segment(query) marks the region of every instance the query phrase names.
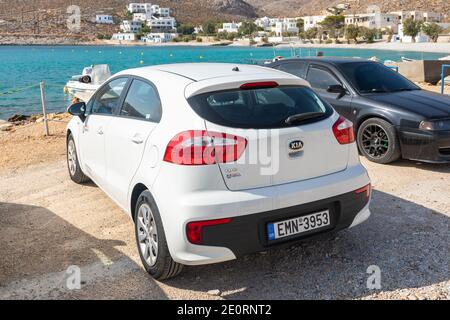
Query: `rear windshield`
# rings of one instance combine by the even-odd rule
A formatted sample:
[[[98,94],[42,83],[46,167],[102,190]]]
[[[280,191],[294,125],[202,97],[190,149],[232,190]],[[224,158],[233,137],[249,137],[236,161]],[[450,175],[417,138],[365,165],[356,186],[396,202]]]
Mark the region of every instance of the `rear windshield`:
[[[201,94],[188,99],[189,104],[199,116],[206,120],[219,125],[236,128],[255,129],[292,127],[300,124],[289,124],[285,121],[291,116],[315,112],[323,113],[323,116],[315,117],[301,123],[304,124],[319,121],[328,117],[333,113],[333,109],[325,102],[318,97],[310,88],[294,86],[281,87],[264,89],[242,90],[239,89]]]

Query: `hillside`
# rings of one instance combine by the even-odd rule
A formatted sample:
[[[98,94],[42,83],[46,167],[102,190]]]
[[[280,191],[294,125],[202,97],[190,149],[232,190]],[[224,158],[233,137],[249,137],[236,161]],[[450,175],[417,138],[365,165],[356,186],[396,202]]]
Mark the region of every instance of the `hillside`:
[[[353,13],[358,12],[358,13],[367,12],[368,7],[372,5],[380,6],[381,12],[404,10],[423,10],[439,12],[450,16],[450,1],[446,0],[275,0],[271,1],[265,0],[245,0],[261,13],[272,15],[285,16],[295,16],[321,14],[327,8],[342,3],[348,3],[351,7],[349,12]]]
[[[450,1],[446,0],[320,0],[154,0],[147,1],[172,8],[172,13],[179,22],[199,23],[211,19],[226,21],[247,19],[265,15],[272,16],[288,16],[293,17],[297,16],[322,13],[326,8],[339,3],[349,3],[351,7],[350,12],[366,12],[369,5],[379,3],[382,12],[402,9],[407,10],[430,10],[450,15]],[[60,38],[69,37],[73,39],[90,40],[95,39],[97,34],[109,34],[117,30],[118,26],[99,26],[94,24],[93,20],[96,13],[104,13],[113,14],[116,20],[122,20],[125,16],[125,6],[130,1],[118,0],[79,0],[75,3],[81,8],[82,18],[81,29],[79,33],[70,32],[66,27],[67,13],[67,7],[75,2],[71,0],[35,0],[31,2],[27,0],[6,1],[0,0],[0,35],[36,35],[36,37],[44,37],[50,34]]]

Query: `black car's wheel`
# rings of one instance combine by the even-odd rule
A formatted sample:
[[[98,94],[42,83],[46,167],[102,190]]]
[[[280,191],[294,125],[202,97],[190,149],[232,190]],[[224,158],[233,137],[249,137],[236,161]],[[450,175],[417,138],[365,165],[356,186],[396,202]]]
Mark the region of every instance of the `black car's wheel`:
[[[76,147],[75,144],[72,134],[69,134],[69,135],[67,139],[67,162],[69,174],[71,179],[76,183],[81,184],[89,181],[90,180],[82,171],[78,160]]]
[[[172,258],[169,251],[166,240],[164,230],[158,209],[149,191],[142,192],[138,199],[135,210],[135,231],[137,244],[140,257],[146,271],[155,279],[164,280],[174,277],[182,271],[183,265],[175,262]]]
[[[390,163],[398,160],[401,156],[400,144],[394,127],[388,122],[379,118],[372,118],[363,122],[359,128],[357,136],[357,142],[360,152],[368,159],[373,162],[384,164]]]

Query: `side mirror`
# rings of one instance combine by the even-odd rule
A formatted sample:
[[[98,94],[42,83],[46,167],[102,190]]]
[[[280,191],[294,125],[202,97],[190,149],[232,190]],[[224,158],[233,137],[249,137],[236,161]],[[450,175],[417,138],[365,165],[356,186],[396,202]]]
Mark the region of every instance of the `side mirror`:
[[[74,116],[78,116],[82,121],[84,121],[86,117],[85,114],[86,110],[86,106],[85,102],[78,102],[69,106],[67,112]]]
[[[341,85],[330,85],[327,90],[327,92],[332,93],[337,93],[338,95],[337,99],[339,99],[346,95],[347,94],[347,90]]]

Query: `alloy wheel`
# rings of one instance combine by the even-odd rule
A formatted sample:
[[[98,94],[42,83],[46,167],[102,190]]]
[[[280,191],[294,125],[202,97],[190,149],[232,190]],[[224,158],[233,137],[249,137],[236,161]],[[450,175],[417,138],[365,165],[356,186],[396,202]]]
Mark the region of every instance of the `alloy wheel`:
[[[149,205],[144,202],[139,208],[137,217],[138,231],[138,236],[139,246],[142,256],[149,266],[153,266],[156,264],[158,253],[158,235],[156,223],[152,212]]]
[[[385,131],[380,125],[376,124],[371,124],[363,129],[361,141],[362,141],[362,146],[366,154],[373,158],[383,158],[386,154],[388,152],[390,143],[388,135]]]
[[[77,164],[77,159],[75,147],[73,140],[69,140],[68,147],[68,161],[69,171],[71,175],[72,176],[74,176],[76,174]]]

